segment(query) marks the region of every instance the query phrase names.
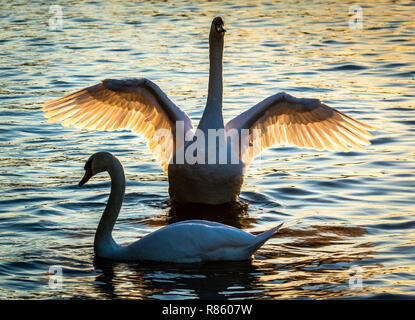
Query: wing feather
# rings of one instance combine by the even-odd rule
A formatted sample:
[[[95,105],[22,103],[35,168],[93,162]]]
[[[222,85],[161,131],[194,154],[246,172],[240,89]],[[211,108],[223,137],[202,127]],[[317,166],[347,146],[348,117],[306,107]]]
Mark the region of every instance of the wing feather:
[[[281,145],[289,145],[314,149],[336,151],[334,150],[349,151],[349,147],[354,149],[363,150],[362,145],[369,145],[372,136],[367,130],[374,130],[374,127],[354,119],[322,103],[316,99],[299,99],[284,93],[280,93],[266,99],[227,123],[226,130],[235,129],[239,130],[248,129],[251,143],[246,150],[240,151],[242,161],[248,163],[263,150],[276,144]],[[261,130],[260,148],[252,147],[259,144],[253,141],[253,132],[255,128]]]
[[[131,130],[145,137],[150,148],[163,168],[167,173],[168,164],[173,154],[175,137],[175,127],[177,121],[184,121],[185,133],[192,128],[192,123],[187,114],[180,110],[165,94],[159,87],[149,80],[142,78],[120,80],[107,79],[98,84],[50,101],[41,106],[49,123],[62,122],[63,125],[92,130],[103,130],[107,131],[120,130]],[[156,133],[158,129],[168,130],[170,135],[160,138]]]

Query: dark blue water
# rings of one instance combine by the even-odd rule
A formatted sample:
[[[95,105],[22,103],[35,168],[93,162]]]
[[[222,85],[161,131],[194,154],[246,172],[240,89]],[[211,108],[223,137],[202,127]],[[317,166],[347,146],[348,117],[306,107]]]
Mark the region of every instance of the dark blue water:
[[[1,3],[0,77],[0,298],[90,298],[203,299],[252,298],[259,299],[284,298],[415,297],[415,129],[415,13],[413,1],[361,3],[363,22],[362,29],[349,27],[350,5],[342,1],[318,2],[300,1],[292,5],[282,2],[148,2],[139,4],[126,1],[112,3],[80,1],[62,5],[62,27],[51,31],[49,19],[55,15],[47,4],[28,1]],[[156,83],[198,123],[206,100],[208,73],[208,35],[211,18],[220,14],[226,21],[224,113],[226,121],[272,94],[285,91],[297,97],[320,98],[327,104],[375,127],[373,143],[364,152],[332,153],[277,146],[266,151],[250,167],[238,205],[219,208],[172,208],[169,203],[167,178],[151,154],[143,138],[128,132],[91,132],[47,123],[40,109],[44,102],[93,84],[105,78],[147,77]],[[188,265],[152,263],[108,263],[94,260],[92,244],[95,230],[109,193],[109,179],[101,174],[81,190],[77,187],[86,160],[93,152],[110,150],[123,161],[128,180],[125,201],[113,234],[118,242],[130,242],[171,222],[187,218],[209,218],[257,233],[284,220],[285,228],[258,251],[253,261]],[[62,266],[63,282],[61,289],[51,289],[49,268],[54,265]],[[349,281],[358,275],[352,270],[360,270],[361,287],[350,286]]]

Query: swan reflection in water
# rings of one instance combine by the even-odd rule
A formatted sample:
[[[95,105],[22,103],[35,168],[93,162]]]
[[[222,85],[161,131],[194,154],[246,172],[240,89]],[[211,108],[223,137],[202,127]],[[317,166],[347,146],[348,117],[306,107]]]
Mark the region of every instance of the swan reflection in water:
[[[247,229],[256,223],[256,219],[249,216],[248,213],[248,203],[239,201],[237,202],[233,202],[220,205],[188,204],[174,203],[170,203],[167,213],[168,221],[169,224],[186,220],[199,219],[214,221],[235,227],[241,229]]]
[[[220,263],[181,264],[159,263],[149,261],[137,263],[121,263],[95,258],[94,267],[97,274],[95,283],[97,290],[112,299],[123,298],[170,299],[179,298],[222,299],[226,298],[229,288],[244,288],[241,297],[249,298],[256,282],[258,267],[246,261],[224,261]],[[116,292],[126,292],[117,289],[129,287],[127,296],[119,296]]]

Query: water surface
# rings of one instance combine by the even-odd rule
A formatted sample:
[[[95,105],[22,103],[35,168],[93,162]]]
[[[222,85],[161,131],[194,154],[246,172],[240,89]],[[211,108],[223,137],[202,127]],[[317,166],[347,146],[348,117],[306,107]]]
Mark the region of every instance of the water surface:
[[[243,2],[130,2],[76,1],[72,4],[62,4],[63,22],[61,29],[49,30],[49,20],[53,15],[47,2],[13,1],[1,4],[0,76],[0,298],[56,298],[221,299],[342,298],[415,297],[415,138],[415,13],[413,1],[359,2],[363,10],[363,29],[349,28],[349,8],[354,2],[334,1],[300,1],[294,3],[249,1]],[[40,109],[43,102],[94,84],[105,78],[147,77],[156,83],[198,124],[206,101],[208,74],[208,35],[211,19],[220,14],[226,21],[224,110],[225,122],[272,94],[285,91],[297,97],[320,98],[327,104],[375,127],[373,143],[363,152],[325,152],[278,146],[267,150],[249,169],[238,205],[219,208],[174,208],[169,203],[167,178],[153,158],[143,138],[129,132],[91,132],[47,123]],[[77,187],[86,160],[93,152],[109,150],[123,161],[128,180],[125,201],[114,232],[115,239],[122,243],[137,239],[169,223],[187,218],[206,218],[236,226],[250,232],[259,232],[284,221],[286,227],[258,251],[253,261],[183,265],[155,263],[110,263],[94,260],[92,244],[95,230],[109,193],[109,178],[100,174],[82,189]],[[64,283],[61,289],[50,289],[48,269],[53,265],[63,266]],[[360,268],[363,281],[361,288],[350,288],[349,281],[353,266]]]

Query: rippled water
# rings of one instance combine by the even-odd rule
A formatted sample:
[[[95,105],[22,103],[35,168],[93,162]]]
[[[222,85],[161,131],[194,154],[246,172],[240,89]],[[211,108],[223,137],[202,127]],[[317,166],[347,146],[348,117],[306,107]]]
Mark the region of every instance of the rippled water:
[[[413,1],[359,2],[363,10],[363,29],[349,28],[349,7],[356,3],[298,1],[294,3],[249,1],[243,2],[150,2],[135,4],[125,0],[110,5],[99,1],[79,1],[62,5],[63,29],[49,30],[49,2],[10,1],[1,3],[0,76],[0,298],[143,298],[147,299],[240,298],[312,298],[397,296],[415,298],[415,138],[415,13]],[[238,205],[218,208],[172,208],[169,203],[167,178],[153,158],[143,139],[129,132],[90,132],[47,123],[40,109],[43,102],[96,83],[101,79],[143,76],[154,81],[198,123],[206,100],[208,73],[208,35],[211,19],[218,14],[224,17],[227,26],[224,67],[225,85],[225,121],[277,91],[285,91],[297,97],[320,98],[333,107],[376,127],[373,143],[365,152],[331,153],[284,147],[270,148],[250,167]],[[286,227],[258,251],[253,261],[188,265],[156,263],[110,263],[94,260],[92,244],[95,230],[109,193],[109,179],[101,174],[81,190],[76,186],[83,174],[84,161],[95,151],[110,150],[123,161],[128,179],[125,201],[114,232],[117,242],[129,242],[174,221],[190,218],[207,218],[236,226],[255,233],[283,221]],[[61,290],[48,287],[50,265],[62,265],[64,280]],[[349,272],[354,265],[361,269],[362,288],[350,288],[349,279],[359,275]]]

